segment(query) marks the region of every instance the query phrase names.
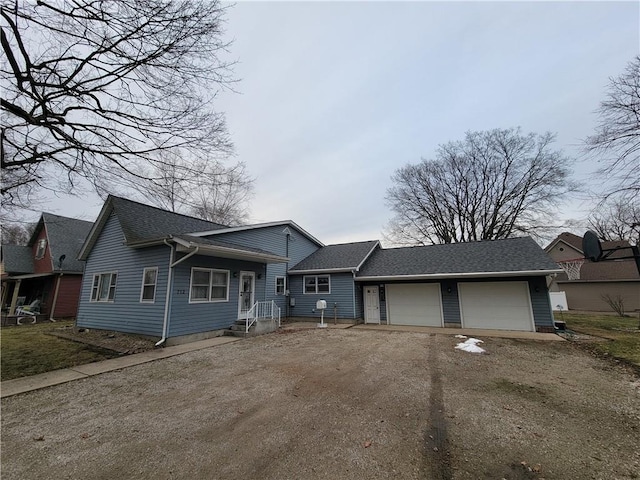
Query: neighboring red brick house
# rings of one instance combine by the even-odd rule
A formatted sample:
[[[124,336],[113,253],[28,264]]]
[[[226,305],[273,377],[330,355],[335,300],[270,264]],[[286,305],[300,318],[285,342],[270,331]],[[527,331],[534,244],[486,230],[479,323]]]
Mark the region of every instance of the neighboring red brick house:
[[[49,213],[43,213],[27,246],[2,245],[2,311],[10,316],[14,314],[17,306],[21,303],[28,305],[35,300],[39,300],[40,313],[50,319],[68,318],[76,316],[84,266],[84,262],[77,260],[78,253],[93,224],[92,222],[54,215]]]
[[[607,261],[593,262],[586,260],[577,272],[575,279],[569,279],[566,273],[560,274],[555,278],[549,288],[550,292],[559,291],[564,291],[566,295],[569,309],[576,310],[609,311],[613,310],[602,297],[604,295],[619,296],[623,298],[626,311],[640,310],[640,277],[635,260],[619,258],[631,255],[631,249],[625,248],[612,254]],[[583,258],[582,245],[582,237],[564,231],[544,249],[550,256],[562,266],[562,262]],[[606,241],[601,243],[604,250],[618,247],[630,247],[629,241]]]

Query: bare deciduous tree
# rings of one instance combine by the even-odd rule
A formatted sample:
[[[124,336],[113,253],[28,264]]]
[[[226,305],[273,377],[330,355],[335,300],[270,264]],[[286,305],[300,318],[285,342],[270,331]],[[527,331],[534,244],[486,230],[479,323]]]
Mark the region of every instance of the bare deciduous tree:
[[[452,142],[439,146],[434,160],[423,159],[418,165],[408,165],[396,171],[392,178],[393,186],[387,191],[387,200],[395,215],[388,227],[386,238],[397,244],[415,244],[448,243],[505,238],[518,234],[540,234],[552,224],[551,216],[562,194],[575,187],[569,179],[568,160],[560,152],[551,150],[550,146],[554,139],[553,135],[522,134],[519,129],[495,130],[480,132],[469,132],[463,141]]]
[[[587,149],[593,153],[604,155],[605,166],[598,171],[599,177],[613,179],[616,184],[604,183],[610,188],[605,192],[605,197],[621,192],[627,192],[637,197],[640,193],[640,176],[638,172],[640,168],[640,55],[629,63],[624,73],[617,77],[610,79],[606,99],[602,101],[598,110],[599,120],[595,133],[586,139]]]
[[[222,225],[240,225],[248,220],[249,204],[253,191],[253,179],[247,173],[245,164],[241,162],[231,165],[212,159],[187,158],[180,150],[162,152],[162,162],[153,165],[151,169],[141,174],[141,178],[125,187],[126,192],[135,191],[142,200],[170,211],[194,215]]]
[[[190,197],[191,213],[199,217],[217,223],[230,226],[238,226],[246,223],[249,215],[248,204],[253,195],[253,179],[247,175],[244,163],[238,163],[234,167],[228,168],[219,167],[217,174],[215,171],[206,177],[207,181],[202,183]]]
[[[2,240],[3,245],[9,244],[10,245],[21,245],[26,246],[31,237],[35,228],[35,224],[9,223],[3,222],[1,226]]]
[[[148,202],[166,210],[177,212],[184,210],[183,205],[187,198],[190,191],[198,185],[207,166],[205,161],[187,161],[178,149],[158,152],[159,162],[149,165],[147,169],[139,172],[138,178],[124,186],[126,192],[132,190]],[[106,194],[111,192],[102,192]]]
[[[221,58],[227,47],[222,38],[223,8],[218,0],[187,1],[139,0],[100,1],[88,0],[68,0],[57,2],[3,2],[0,9],[2,19],[1,44],[6,59],[0,66],[3,81],[2,184],[3,204],[28,205],[31,192],[43,189],[73,191],[79,178],[86,178],[98,188],[106,189],[115,183],[127,181],[163,161],[158,152],[180,147],[200,159],[217,152],[228,152],[231,147],[223,116],[212,108],[212,102],[217,92],[231,81],[228,64]]]
[[[613,198],[600,204],[594,212],[589,218],[589,227],[597,234],[600,239],[611,241],[622,240],[627,240],[633,245],[640,245],[640,204],[637,198],[631,195]]]

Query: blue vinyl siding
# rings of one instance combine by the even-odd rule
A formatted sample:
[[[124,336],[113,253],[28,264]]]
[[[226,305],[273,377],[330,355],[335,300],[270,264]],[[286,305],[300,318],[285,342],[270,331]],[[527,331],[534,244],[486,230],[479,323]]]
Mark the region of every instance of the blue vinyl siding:
[[[287,270],[301,261],[320,248],[317,244],[309,239],[300,231],[289,225],[272,226],[210,236],[211,239],[230,242],[238,245],[262,249],[281,256],[288,256],[291,261],[287,264],[268,264],[266,273],[265,296],[264,300],[274,300],[281,310],[282,317],[296,314],[288,307],[287,296],[275,294],[275,276],[287,276]],[[291,233],[287,249],[287,236],[282,232],[288,227]],[[287,289],[289,289],[289,279],[287,279]]]
[[[210,236],[211,239],[229,242],[242,246],[257,248],[271,252],[278,255],[287,256],[287,236],[283,232],[287,227],[291,232],[291,236],[289,242],[288,255],[290,259],[289,266],[290,268],[320,248],[315,242],[313,242],[295,228],[289,225],[279,225],[268,227],[251,229],[235,232],[221,234]]]
[[[264,300],[274,300],[281,310],[281,313],[283,317],[287,315],[287,303],[285,295],[275,295],[275,280],[276,276],[282,276],[286,278],[286,271],[287,269],[286,264],[268,264],[266,268],[266,280]],[[285,284],[285,289],[289,288],[288,284]]]
[[[357,318],[364,319],[364,303],[363,289],[361,284],[356,284],[354,281],[355,303],[355,317]]]
[[[304,275],[289,275],[291,297],[295,299],[296,305],[290,309],[290,315],[298,317],[315,317],[320,318],[320,312],[315,309],[317,300],[323,299],[327,301],[327,309],[325,312],[325,318],[333,318],[334,314],[334,304],[337,304],[337,317],[351,319],[358,318],[358,311],[354,312],[354,292],[361,296],[361,289],[357,292],[351,273],[336,273],[330,274],[331,290],[330,294],[318,293],[320,294],[304,294],[303,287],[303,279]]]
[[[111,330],[155,336],[161,336],[166,295],[167,276],[170,257],[170,247],[162,246],[139,249],[133,249],[124,245],[124,237],[117,217],[113,216],[108,219],[102,232],[87,259],[82,285],[77,321],[78,327]],[[114,302],[90,302],[93,274],[118,272]],[[141,303],[140,298],[144,267],[158,267],[158,272],[155,299],[154,303]]]
[[[213,257],[199,256],[195,255],[176,266],[172,289],[173,295],[170,308],[169,337],[179,336],[228,328],[238,317],[238,299],[240,276],[240,271],[251,271],[255,273],[255,290],[254,297],[255,301],[262,301],[265,297],[265,264]],[[189,292],[192,267],[199,267],[226,270],[230,271],[229,296],[229,301],[206,303],[189,303]],[[233,277],[236,271],[237,276]]]

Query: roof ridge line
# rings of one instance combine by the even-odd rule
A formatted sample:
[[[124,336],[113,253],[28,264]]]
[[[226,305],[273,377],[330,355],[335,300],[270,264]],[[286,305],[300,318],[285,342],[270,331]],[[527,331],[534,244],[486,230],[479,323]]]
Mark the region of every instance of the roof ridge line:
[[[171,214],[200,221],[209,223],[224,228],[230,228],[229,226],[215,222],[191,215],[171,211],[154,205],[150,205],[136,200],[132,200],[124,197],[116,196],[118,195],[109,194],[109,197],[120,200],[137,204],[141,206],[158,210],[162,212]]]

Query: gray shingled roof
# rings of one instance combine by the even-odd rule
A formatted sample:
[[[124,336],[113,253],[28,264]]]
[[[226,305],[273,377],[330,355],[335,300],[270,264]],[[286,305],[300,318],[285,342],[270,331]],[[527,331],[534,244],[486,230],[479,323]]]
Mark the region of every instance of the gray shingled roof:
[[[297,271],[306,271],[335,270],[341,269],[348,270],[353,270],[358,267],[378,242],[378,240],[370,241],[331,245],[323,247],[304,259],[288,271],[294,273]]]
[[[109,196],[128,244],[146,240],[158,239],[171,235],[220,229],[228,227],[193,217],[171,212],[115,196]]]
[[[601,246],[603,250],[609,249],[620,248],[622,249],[609,254],[608,258],[613,259],[624,257],[631,255],[630,242],[626,240],[621,240],[607,241],[601,240]],[[562,241],[574,248],[582,254],[582,237],[569,232],[563,232],[558,236],[545,248],[545,251],[549,251],[558,241]],[[583,255],[576,255],[576,257],[580,257]]]
[[[4,264],[4,269],[6,273],[11,275],[22,274],[28,274],[33,273],[34,269],[33,260],[32,248],[28,246],[12,245],[2,245],[2,260]]]
[[[242,246],[236,244],[200,237],[189,235],[173,235],[174,238],[182,239],[186,241],[191,242],[195,244],[200,244],[216,246],[234,249],[236,250],[245,251],[249,253],[255,253],[259,254],[264,255],[274,256],[275,253],[264,250],[257,248]]]
[[[83,273],[84,266],[84,262],[78,260],[77,257],[82,246],[91,229],[93,222],[60,216],[48,213],[42,213],[42,219],[46,226],[50,252],[53,263],[54,271],[76,272]],[[62,255],[65,255],[65,259],[60,266],[59,260]]]
[[[529,237],[499,240],[388,249],[376,249],[356,277],[418,275],[435,275],[442,274],[496,272],[540,271],[559,270],[557,264]]]

